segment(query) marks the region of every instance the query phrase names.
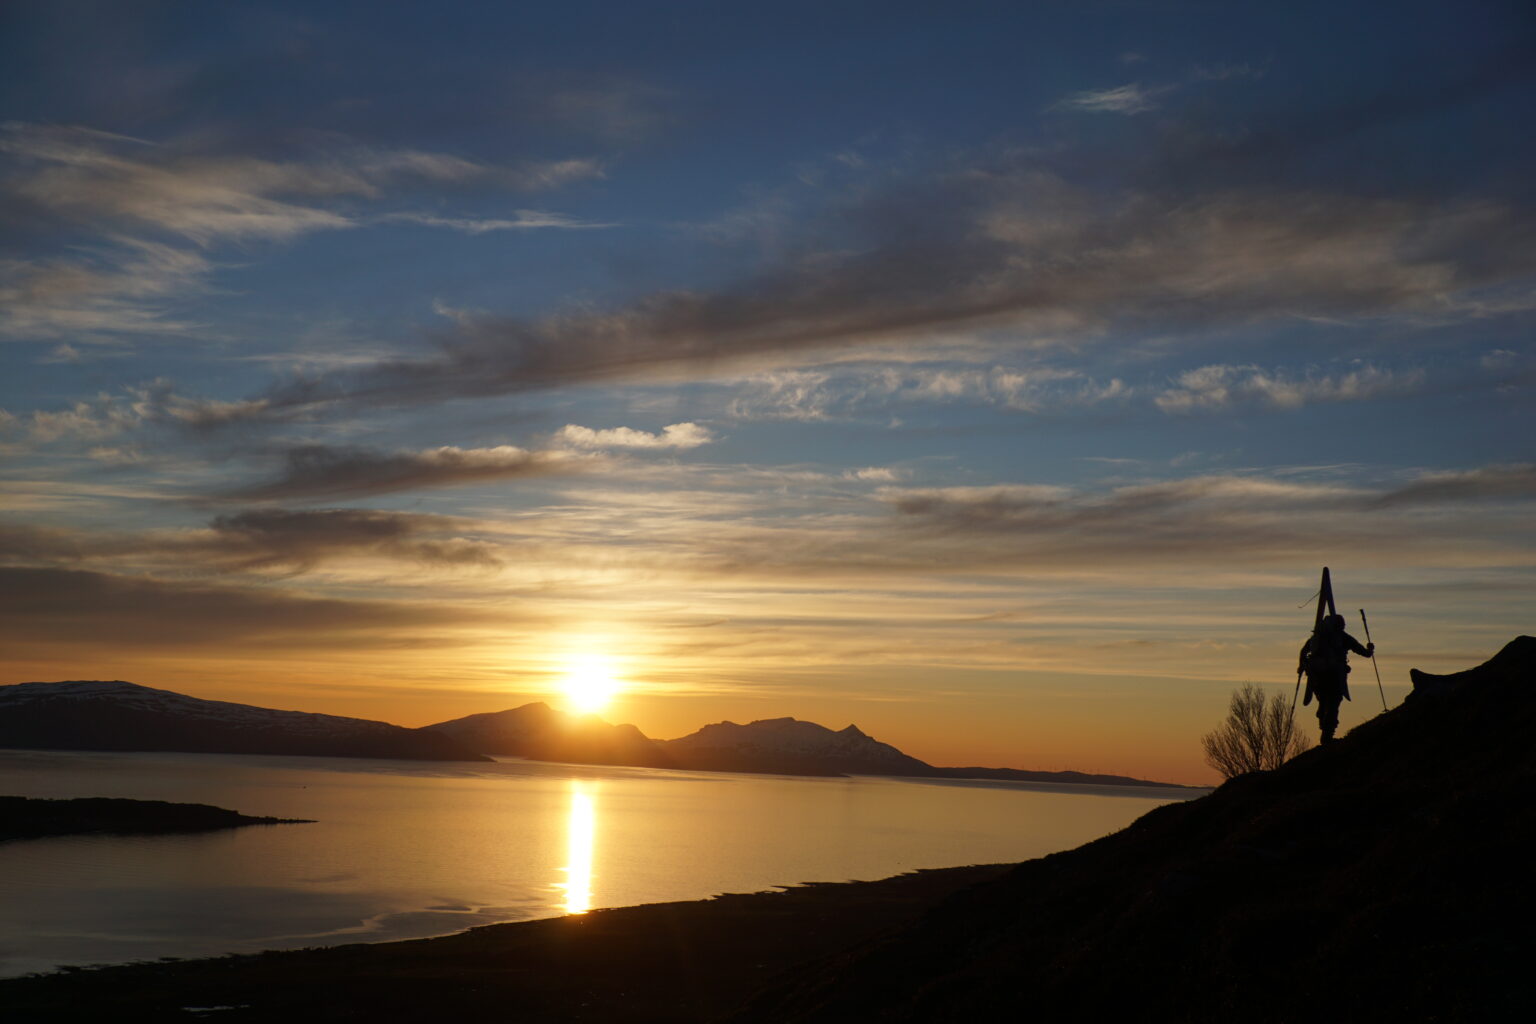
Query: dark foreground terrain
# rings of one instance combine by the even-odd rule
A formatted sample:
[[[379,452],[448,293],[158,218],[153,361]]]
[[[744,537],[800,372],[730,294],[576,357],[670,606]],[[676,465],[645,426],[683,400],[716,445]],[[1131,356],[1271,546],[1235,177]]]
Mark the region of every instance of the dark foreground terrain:
[[[0,1004],[23,1021],[194,1019],[184,1007],[214,1007],[210,1020],[405,1021],[797,1022],[1071,1020],[1206,1021],[1484,1021],[1525,1019],[1536,993],[1531,925],[1536,906],[1529,862],[1536,836],[1536,638],[1520,637],[1481,668],[1449,677],[1415,676],[1415,694],[1405,704],[1271,773],[1238,777],[1203,799],[1159,807],[1125,830],[1080,848],[1015,866],[927,872],[887,880],[606,911],[555,920],[493,926],[434,940],[75,972],[0,983]]]
[[[149,835],[202,832],[252,825],[308,823],[305,819],[288,819],[248,815],[209,805],[112,798],[42,799],[0,795],[0,841],[86,834]]]
[[[884,941],[799,971],[757,996],[738,1022],[1078,1020],[1235,1021],[1496,1021],[1525,1019],[1536,997],[1533,881],[1530,863],[1536,829],[1536,638],[1520,637],[1482,667],[1447,678],[1415,673],[1415,692],[1402,706],[1365,723],[1331,746],[1314,749],[1275,771],[1236,778],[1203,799],[1159,807],[1118,833],[1077,849],[1025,863],[993,882],[959,893],[916,925]]]

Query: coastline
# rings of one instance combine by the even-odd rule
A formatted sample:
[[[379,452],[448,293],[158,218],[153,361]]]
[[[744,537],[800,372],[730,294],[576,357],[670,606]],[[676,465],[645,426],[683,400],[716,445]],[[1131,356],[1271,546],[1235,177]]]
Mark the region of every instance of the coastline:
[[[26,1021],[71,1021],[86,1016],[123,1021],[186,1020],[189,1007],[218,1009],[216,1019],[245,1021],[440,1020],[450,1014],[546,1021],[687,1022],[715,1020],[739,1008],[764,984],[800,964],[848,950],[912,921],[956,891],[999,878],[1015,865],[994,864],[915,871],[880,880],[801,884],[772,891],[592,911],[587,914],[483,926],[443,937],[180,961],[66,969],[48,974],[0,980],[0,1001]]]

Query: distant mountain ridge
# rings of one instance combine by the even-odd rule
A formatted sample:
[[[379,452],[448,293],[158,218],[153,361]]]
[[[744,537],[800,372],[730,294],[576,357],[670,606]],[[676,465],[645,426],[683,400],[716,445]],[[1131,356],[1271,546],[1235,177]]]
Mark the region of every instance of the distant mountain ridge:
[[[1050,783],[1186,788],[1118,775],[976,767],[936,767],[873,738],[852,724],[839,731],[790,717],[756,720],[745,725],[727,721],[706,725],[689,735],[669,740],[652,740],[632,725],[609,725],[595,716],[576,716],[553,709],[541,702],[499,712],[480,714],[423,727],[451,737],[468,747],[484,753],[541,760],[709,771],[818,776],[863,775]]]
[[[757,720],[745,725],[725,720],[672,740],[654,740],[630,724],[610,725],[594,715],[574,715],[537,702],[501,711],[475,714],[415,729],[375,721],[207,700],[122,681],[64,681],[0,685],[0,747],[73,750],[165,751],[481,761],[503,756],[555,762],[710,771],[819,776],[862,775],[1104,785],[1181,787],[1122,776],[996,768],[935,767],[873,738],[852,724],[839,731],[790,717]]]
[[[492,759],[459,745],[449,737],[375,721],[206,700],[126,682],[94,681],[34,682],[0,686],[0,747],[72,750],[159,751],[357,757],[418,760],[485,761]]]

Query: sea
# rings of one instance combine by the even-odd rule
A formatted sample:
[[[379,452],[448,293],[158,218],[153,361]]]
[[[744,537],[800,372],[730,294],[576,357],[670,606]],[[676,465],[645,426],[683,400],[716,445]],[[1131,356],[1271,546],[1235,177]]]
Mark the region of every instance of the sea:
[[[0,750],[0,794],[52,798],[100,796],[206,803],[254,815],[315,819],[313,823],[260,826],[178,836],[76,836],[0,843],[0,977],[78,966],[429,937],[481,925],[815,882],[873,880],[916,869],[1020,861],[1073,847],[1122,828],[1157,805],[1203,794],[1203,790],[856,777],[830,779],[570,765],[513,760],[461,763],[238,755]]]

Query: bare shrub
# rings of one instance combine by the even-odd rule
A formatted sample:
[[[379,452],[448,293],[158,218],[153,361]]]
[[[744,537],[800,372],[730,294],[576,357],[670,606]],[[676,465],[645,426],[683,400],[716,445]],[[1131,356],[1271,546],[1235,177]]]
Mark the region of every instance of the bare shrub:
[[[1267,694],[1265,690],[1253,683],[1233,692],[1227,718],[1216,730],[1203,736],[1201,741],[1207,763],[1228,779],[1249,772],[1271,770],[1309,748],[1313,743],[1296,728],[1288,698],[1282,693]]]

